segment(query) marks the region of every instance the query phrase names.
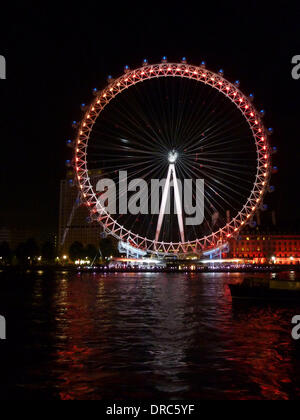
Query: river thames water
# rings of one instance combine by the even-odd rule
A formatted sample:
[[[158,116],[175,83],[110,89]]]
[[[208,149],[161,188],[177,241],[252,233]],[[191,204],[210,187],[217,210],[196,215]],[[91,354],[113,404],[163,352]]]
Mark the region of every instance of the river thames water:
[[[7,323],[7,340],[0,342],[1,361],[0,399],[185,399],[300,399],[300,343],[291,338],[291,318],[300,312],[300,305],[248,303],[243,301],[233,303],[227,283],[240,282],[244,275],[215,273],[195,274],[141,273],[123,274],[96,274],[46,273],[41,271],[11,276],[0,272],[0,314],[5,315]],[[292,278],[296,275],[291,273],[281,275]]]

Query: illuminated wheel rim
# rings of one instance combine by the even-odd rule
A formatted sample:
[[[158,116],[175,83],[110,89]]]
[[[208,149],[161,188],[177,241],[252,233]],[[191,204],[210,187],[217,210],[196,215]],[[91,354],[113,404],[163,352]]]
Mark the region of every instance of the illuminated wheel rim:
[[[173,254],[202,253],[220,246],[232,238],[237,237],[241,229],[250,222],[257,211],[263,203],[263,199],[268,189],[271,173],[271,152],[267,131],[264,125],[260,114],[253,105],[250,99],[241,92],[237,85],[229,82],[223,77],[222,73],[215,73],[206,69],[202,66],[195,66],[184,63],[163,63],[151,65],[147,63],[143,66],[134,70],[126,70],[122,76],[115,80],[111,80],[107,87],[101,91],[95,91],[95,99],[86,109],[84,117],[78,125],[78,131],[75,146],[74,161],[75,175],[83,201],[89,209],[92,220],[98,221],[103,227],[105,232],[124,242],[129,243],[139,249],[158,254]],[[185,78],[210,86],[231,100],[240,111],[250,128],[255,142],[257,159],[257,170],[252,191],[246,202],[236,216],[222,227],[208,235],[188,242],[166,242],[144,237],[131,231],[123,226],[109,214],[99,201],[90,180],[87,159],[87,151],[90,137],[97,119],[106,106],[118,95],[130,87],[147,80],[168,77]]]

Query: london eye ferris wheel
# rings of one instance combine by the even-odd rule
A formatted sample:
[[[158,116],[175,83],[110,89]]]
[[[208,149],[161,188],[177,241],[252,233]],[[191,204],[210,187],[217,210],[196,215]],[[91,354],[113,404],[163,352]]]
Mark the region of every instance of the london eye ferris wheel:
[[[270,129],[266,130],[263,120],[264,111],[257,111],[253,103],[253,95],[247,96],[240,91],[238,81],[231,83],[225,79],[223,70],[216,72],[208,71],[204,62],[197,66],[188,64],[184,57],[179,63],[169,62],[165,56],[159,64],[150,64],[145,59],[142,66],[132,70],[126,65],[123,75],[115,79],[109,77],[107,86],[101,90],[94,89],[94,99],[88,106],[83,105],[84,118],[78,123],[74,123],[77,131],[76,139],[73,143],[75,178],[83,201],[88,208],[92,219],[100,223],[106,233],[135,248],[150,253],[164,255],[174,254],[178,255],[201,254],[219,247],[238,235],[241,229],[252,221],[255,214],[259,209],[264,209],[264,197],[269,189],[269,183],[272,172],[272,151],[269,141]],[[146,212],[129,212],[117,205],[113,213],[104,205],[96,186],[99,179],[109,179],[116,183],[116,204],[125,197],[130,200],[130,188],[120,187],[120,173],[126,173],[127,186],[136,179],[142,179],[149,188],[144,191],[143,201],[148,198]],[[185,223],[182,187],[188,178],[194,187],[196,180],[202,180],[203,205],[201,223],[191,224]],[[150,186],[154,179],[164,180],[153,205],[153,190]],[[191,195],[196,208],[196,189]],[[167,201],[170,205],[171,211],[167,211]]]

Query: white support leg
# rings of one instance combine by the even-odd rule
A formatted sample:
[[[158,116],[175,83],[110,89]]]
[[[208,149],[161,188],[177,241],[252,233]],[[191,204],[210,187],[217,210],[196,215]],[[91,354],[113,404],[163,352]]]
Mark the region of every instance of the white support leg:
[[[182,208],[182,204],[179,191],[176,173],[174,164],[172,170],[173,174],[174,192],[177,215],[179,228],[181,240],[181,242],[185,242],[184,230],[183,219]]]
[[[164,216],[165,212],[166,205],[169,191],[170,187],[171,170],[171,166],[173,165],[169,165],[169,168],[167,177],[163,192],[162,199],[158,221],[155,239],[156,242],[158,242],[161,229]]]
[[[170,184],[171,176],[173,177],[174,192],[176,209],[177,210],[177,214],[179,229],[181,240],[181,242],[185,242],[184,230],[182,210],[182,206],[176,174],[175,165],[170,163],[166,181],[163,192],[162,199],[158,221],[156,232],[155,241],[158,242],[161,230],[162,224],[164,218],[167,201],[170,188]]]

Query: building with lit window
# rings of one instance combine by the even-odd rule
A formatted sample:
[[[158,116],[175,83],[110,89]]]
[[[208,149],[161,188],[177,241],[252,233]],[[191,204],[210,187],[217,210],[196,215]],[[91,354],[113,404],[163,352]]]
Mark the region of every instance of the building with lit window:
[[[251,261],[257,264],[264,264],[268,263],[293,265],[300,264],[300,235],[293,234],[271,233],[264,233],[252,232],[241,236],[236,240],[232,240],[230,243],[230,256],[233,258],[240,258]]]
[[[28,239],[33,238],[40,244],[48,240],[43,233],[35,229],[31,229],[24,227],[23,228],[19,227],[0,227],[0,243],[7,242],[11,248],[11,249],[15,249],[18,245],[27,241]],[[51,238],[51,242],[54,243],[54,239]]]
[[[73,172],[69,171],[66,178],[60,182],[60,196],[59,219],[59,225],[58,244],[60,253],[68,254],[70,246],[75,242],[80,242],[85,246],[89,244],[98,246],[102,230],[99,224],[90,222],[88,210],[81,202],[78,190],[73,184]],[[95,172],[93,175],[96,176]]]
[[[4,242],[11,243],[11,233],[9,229],[5,227],[1,227],[0,230],[0,243]]]

